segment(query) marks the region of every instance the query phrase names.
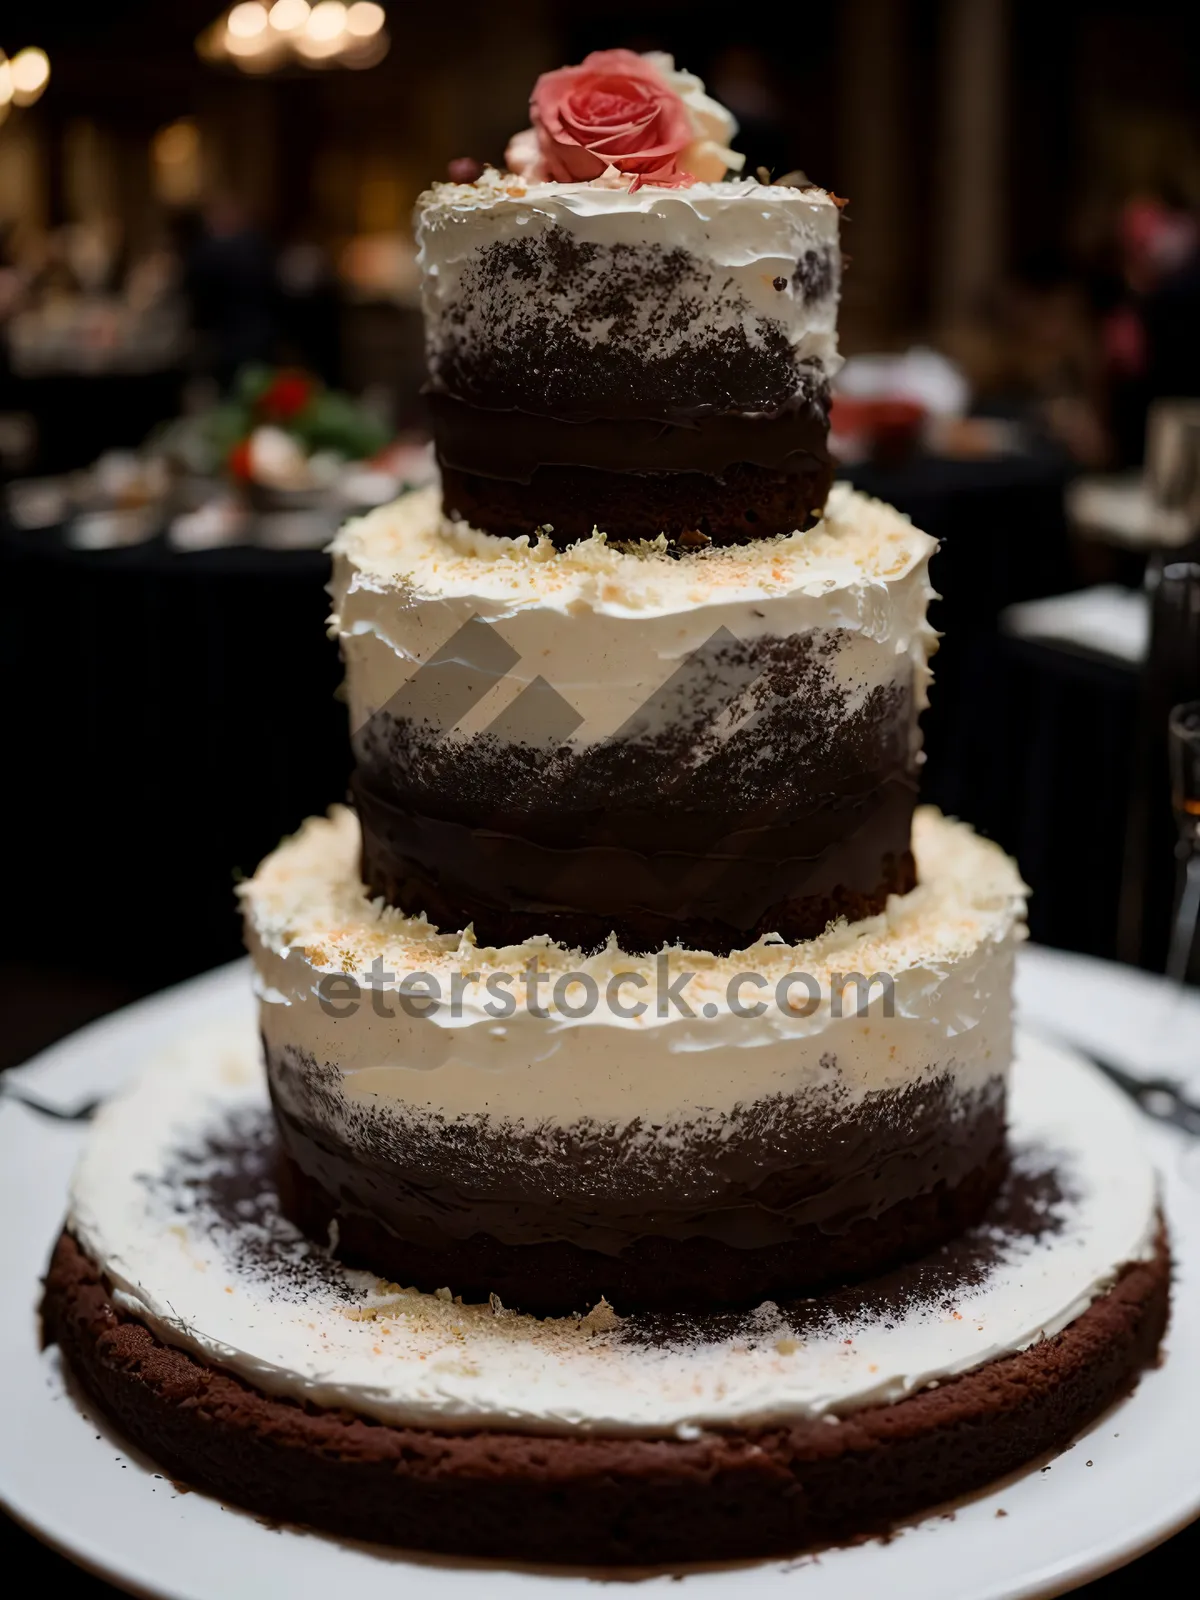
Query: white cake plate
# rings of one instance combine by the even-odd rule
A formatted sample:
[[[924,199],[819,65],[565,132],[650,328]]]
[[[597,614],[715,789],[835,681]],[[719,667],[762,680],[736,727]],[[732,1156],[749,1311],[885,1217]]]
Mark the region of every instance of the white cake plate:
[[[399,1580],[413,1600],[473,1600],[485,1573],[489,1600],[582,1600],[597,1576],[403,1554],[276,1527],[198,1493],[181,1492],[68,1391],[56,1350],[39,1354],[36,1318],[39,1278],[62,1219],[66,1189],[86,1125],[49,1119],[7,1098],[0,1100],[0,1283],[0,1502],[18,1521],[75,1560],[120,1586],[168,1600],[258,1600],[262,1593],[287,1593],[291,1600],[327,1600],[329,1593]],[[1165,1363],[1063,1454],[972,1499],[908,1525],[895,1539],[800,1558],[645,1577],[642,1588],[677,1597],[681,1582],[695,1600],[733,1600],[748,1595],[794,1600],[854,1600],[873,1591],[901,1600],[1006,1600],[1060,1594],[1135,1557],[1200,1515],[1200,1458],[1195,1450],[1194,1377],[1200,1357],[1200,1151],[1170,1132],[1146,1127],[1160,1169],[1177,1267]],[[172,1039],[228,1018],[253,1027],[248,968],[241,962],[117,1014],[72,1037],[9,1077],[12,1085],[65,1112],[110,1091]],[[1020,984],[1026,1008],[1060,1033],[1087,1035],[1087,1023],[1118,988],[1121,1020],[1133,1049],[1140,1031],[1131,1004],[1146,1018],[1164,1003],[1147,979],[1140,988],[1119,970],[1030,950]],[[1107,1055],[1135,1068],[1115,1020],[1104,1041]],[[1190,1037],[1194,1061],[1200,1020],[1176,1009],[1171,1024]]]

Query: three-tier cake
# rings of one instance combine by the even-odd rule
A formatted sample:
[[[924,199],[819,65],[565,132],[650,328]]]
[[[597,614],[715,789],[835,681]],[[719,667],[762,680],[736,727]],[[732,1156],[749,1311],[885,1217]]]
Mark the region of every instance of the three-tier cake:
[[[346,526],[333,545],[332,623],[345,665],[354,757],[353,805],[307,823],[241,888],[275,1131],[249,1205],[268,1208],[280,1259],[324,1262],[307,1327],[288,1359],[259,1345],[279,1312],[267,1250],[256,1253],[259,1318],[224,1330],[225,1303],[186,1316],[129,1268],[159,1224],[118,1190],[99,1132],[48,1282],[47,1324],[94,1393],[172,1470],[256,1508],[364,1537],[484,1554],[634,1562],[758,1554],[873,1529],[1059,1446],[1128,1384],[1158,1347],[1168,1274],[1149,1168],[1127,1153],[1119,1220],[1082,1142],[1042,1164],[1006,1134],[1013,958],[1023,930],[1023,885],[1000,850],[916,803],[930,656],[930,539],[892,509],[832,482],[826,422],[836,351],[839,201],[807,183],[736,177],[731,119],[668,59],[610,51],[540,80],[507,167],[433,187],[417,211],[439,483]],[[916,1341],[900,1376],[843,1380],[867,1326]],[[943,1308],[975,1297],[979,1341],[962,1353]]]

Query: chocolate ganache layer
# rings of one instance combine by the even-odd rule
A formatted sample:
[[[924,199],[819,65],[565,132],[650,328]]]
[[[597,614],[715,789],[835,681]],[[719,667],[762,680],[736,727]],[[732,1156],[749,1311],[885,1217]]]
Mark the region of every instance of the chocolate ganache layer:
[[[569,756],[533,763],[525,750],[476,738],[441,752],[446,788],[434,788],[428,766],[400,802],[373,793],[361,771],[352,788],[363,827],[362,875],[370,890],[395,906],[421,910],[441,929],[472,927],[481,942],[504,946],[543,934],[574,949],[595,950],[612,937],[625,950],[644,953],[673,942],[726,954],[773,933],[792,943],[814,937],[838,917],[857,922],[882,910],[890,894],[905,894],[915,884],[915,866],[908,846],[917,789],[913,777],[888,773],[857,791],[852,783],[830,797],[765,792],[758,810],[740,813],[715,772],[705,808],[692,809],[666,786],[641,809],[619,803],[581,808],[554,807],[556,793],[594,792],[602,763]],[[606,751],[625,777],[639,768],[671,770],[668,748]],[[394,722],[387,747],[421,761],[420,730]],[[785,759],[800,746],[782,739],[773,747]],[[477,809],[469,805],[466,774],[472,790],[484,792]],[[520,803],[508,810],[502,797],[515,786]]]
[[[554,419],[519,410],[497,411],[465,405],[445,395],[430,395],[446,511],[471,525],[514,539],[543,530],[559,546],[586,539],[599,527],[624,540],[653,540],[661,534],[680,547],[734,544],[809,527],[824,506],[834,476],[827,449],[828,393],[822,389],[778,414],[722,414],[671,422],[651,418],[574,420]]]
[[[839,489],[819,527],[782,539],[675,559],[661,547],[621,552],[597,538],[559,552],[548,542],[503,542],[440,521],[435,495],[417,493],[346,528],[335,543],[333,624],[345,657],[366,883],[376,895],[449,931],[473,924],[477,939],[498,945],[544,934],[570,946],[595,950],[614,934],[624,950],[645,951],[673,942],[726,954],[772,932],[791,942],[817,935],[832,919],[870,917],[914,883],[909,837],[920,755],[917,718],[925,697],[932,634],[926,623],[928,539],[886,508]]]
[[[1022,900],[1019,882],[1003,856],[959,827],[921,813],[914,836],[923,882],[880,917],[791,948],[771,939],[724,961],[708,951],[673,951],[642,959],[611,946],[589,959],[539,938],[493,950],[370,900],[357,874],[358,828],[344,810],[283,845],[242,892],[258,979],[268,1077],[284,1155],[284,1200],[293,1219],[346,1256],[398,1281],[485,1297],[540,1311],[585,1309],[602,1295],[624,1307],[741,1305],[859,1276],[931,1248],[978,1217],[1005,1171],[1004,1093],[1011,1048],[1011,966]]]
[[[448,513],[490,533],[513,537],[545,529],[558,544],[589,537],[597,526],[615,539],[737,543],[808,527],[823,505],[833,474],[827,447],[829,379],[837,365],[835,324],[840,276],[836,206],[825,192],[740,183],[700,184],[674,191],[524,181],[489,171],[474,185],[440,185],[421,198],[417,211],[434,433]]]
[[[361,1111],[347,1140],[331,1140],[326,1129],[335,1106],[318,1104],[323,1087],[340,1100],[340,1070],[267,1054],[282,1149],[281,1194],[284,1211],[313,1238],[334,1238],[339,1258],[430,1292],[449,1284],[469,1302],[497,1294],[505,1305],[538,1315],[585,1311],[602,1296],[621,1309],[674,1311],[752,1306],[783,1294],[807,1293],[860,1278],[933,1249],[975,1223],[990,1204],[1007,1168],[1002,1079],[963,1102],[950,1075],[903,1091],[870,1097],[848,1117],[832,1115],[802,1096],[740,1107],[721,1125],[670,1129],[648,1147],[642,1126],[523,1127],[477,1119],[407,1119]]]

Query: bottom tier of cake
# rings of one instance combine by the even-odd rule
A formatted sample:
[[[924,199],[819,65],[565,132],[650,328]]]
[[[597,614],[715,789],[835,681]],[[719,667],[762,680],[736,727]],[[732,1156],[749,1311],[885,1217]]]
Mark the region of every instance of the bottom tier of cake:
[[[1069,1441],[1127,1388],[1153,1359],[1166,1324],[1170,1268],[1164,1244],[1151,1262],[1133,1266],[1066,1331],[1033,1348],[895,1404],[869,1407],[840,1423],[832,1417],[665,1442],[635,1438],[567,1437],[402,1427],[280,1400],[160,1342],[111,1303],[98,1270],[66,1235],[51,1265],[47,1304],[48,1327],[88,1392],[140,1447],[184,1481],[277,1520],[308,1524],[343,1536],[453,1554],[577,1564],[652,1564],[773,1555],[886,1530],[896,1520],[981,1487]]]
[[[303,1238],[278,1211],[275,1133],[251,1039],[233,1034],[185,1040],[97,1119],[74,1182],[70,1215],[47,1275],[44,1327],[95,1404],[174,1477],[264,1515],[348,1536],[461,1555],[591,1564],[679,1563],[789,1552],[876,1532],[1057,1450],[1126,1391],[1155,1356],[1167,1318],[1170,1267],[1153,1174],[1132,1108],[1086,1066],[1056,1051],[1030,1044],[1019,1055],[1012,1089],[1012,1167],[981,1224],[928,1256],[851,1289],[728,1315],[618,1315],[604,1303],[585,1316],[540,1320],[443,1292],[431,1296],[344,1266]]]

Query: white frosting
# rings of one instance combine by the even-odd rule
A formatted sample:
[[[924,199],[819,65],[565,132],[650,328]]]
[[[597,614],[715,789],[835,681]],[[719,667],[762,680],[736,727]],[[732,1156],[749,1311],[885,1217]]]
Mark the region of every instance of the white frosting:
[[[162,1185],[160,1176],[178,1169],[178,1151],[228,1115],[266,1114],[266,1096],[248,1029],[182,1039],[96,1119],[74,1179],[69,1226],[112,1284],[118,1304],[171,1343],[277,1394],[403,1424],[691,1435],[696,1428],[825,1415],[833,1419],[868,1404],[896,1400],[926,1385],[1033,1344],[1065,1327],[1112,1283],[1122,1264],[1150,1256],[1156,1227],[1156,1184],[1134,1111],[1118,1092],[1071,1056],[1026,1040],[1014,1077],[1010,1125],[1016,1150],[1049,1152],[1066,1182],[1059,1229],[1036,1241],[1011,1241],[976,1285],[915,1302],[905,1311],[829,1322],[798,1339],[774,1305],[764,1305],[725,1340],[640,1346],[611,1315],[542,1321],[474,1306],[416,1293],[325,1261],[273,1213],[253,1210],[236,1235],[213,1223],[191,1187]],[[257,1238],[267,1247],[259,1252],[239,1247]]]
[[[764,319],[783,328],[798,362],[815,361],[831,377],[837,369],[838,206],[825,191],[762,185],[752,180],[701,183],[673,190],[648,185],[631,194],[626,184],[533,182],[489,169],[475,185],[439,184],[421,196],[415,212],[427,339],[433,368],[450,328],[469,342],[478,318],[491,316],[493,307],[482,304],[473,271],[481,249],[561,227],[579,242],[603,247],[595,261],[579,269],[571,291],[552,307],[569,318],[573,335],[600,343],[608,338],[610,318],[586,308],[603,300],[604,277],[613,267],[608,251],[616,247],[657,247],[688,252],[706,275],[711,288],[675,331],[664,332],[662,299],[647,295],[637,333],[651,338],[656,353],[669,355],[690,343],[699,327],[706,336],[737,326],[753,338],[756,321]],[[810,250],[831,256],[831,292],[809,300],[792,281],[798,264]],[[530,316],[546,313],[547,306],[530,303]]]
[[[662,1139],[677,1125],[694,1127],[768,1095],[815,1094],[849,1106],[868,1094],[949,1073],[965,1094],[1006,1073],[1011,1053],[1011,983],[1014,948],[1023,934],[1024,891],[1012,862],[994,845],[925,808],[916,817],[913,840],[921,882],[908,896],[892,898],[885,913],[792,947],[767,939],[729,958],[673,949],[655,957],[631,957],[612,946],[587,958],[541,939],[501,950],[476,946],[472,932],[448,935],[367,897],[358,874],[359,833],[354,814],[339,808],[327,819],[313,819],[267,859],[241,893],[258,986],[262,1030],[269,1047],[338,1068],[346,1101],[455,1115],[483,1114],[533,1126],[593,1119],[624,1126],[638,1118]],[[878,984],[860,1016],[853,987],[835,1016],[834,973],[889,974],[894,985],[891,1017]],[[590,1016],[563,1015],[554,999],[553,981],[570,972],[592,978],[599,1001]],[[321,983],[334,974],[355,975],[362,999],[344,1016],[318,999]],[[798,1011],[774,1003],[778,981],[794,971],[811,975],[819,1003],[806,1015],[807,989],[790,990]],[[658,1004],[659,962],[670,981],[693,973],[683,992],[694,1016]],[[519,975],[535,960],[551,979],[540,988],[541,1017],[530,1010]],[[626,1009],[644,994],[648,1009],[638,1017],[619,1016],[606,999],[613,974],[633,975],[617,996]],[[498,1020],[490,979],[512,973],[513,1014]],[[431,992],[417,972],[436,979],[443,1004],[406,1011],[400,997]],[[571,984],[561,991],[566,1011],[578,1010],[584,990]],[[730,980],[740,972],[762,977],[731,997]],[[765,1010],[757,1017],[737,1014],[762,996]],[[327,1113],[344,1133],[341,1115],[331,1106]]]
[[[580,746],[610,736],[685,659],[723,628],[740,641],[821,634],[830,644],[831,673],[846,692],[847,715],[873,686],[896,682],[913,687],[914,712],[925,704],[936,635],[927,622],[928,562],[936,543],[890,507],[837,484],[822,519],[813,529],[744,546],[713,548],[677,559],[662,541],[622,550],[599,536],[559,551],[548,540],[496,539],[443,519],[437,489],[418,490],[343,527],[333,544],[332,627],[343,653],[352,729],[358,729],[393,697],[425,661],[474,617],[491,626],[512,648],[519,660],[455,727],[463,737],[486,727],[535,679],[543,678],[584,718],[568,743]],[[725,727],[738,727],[736,707]]]

